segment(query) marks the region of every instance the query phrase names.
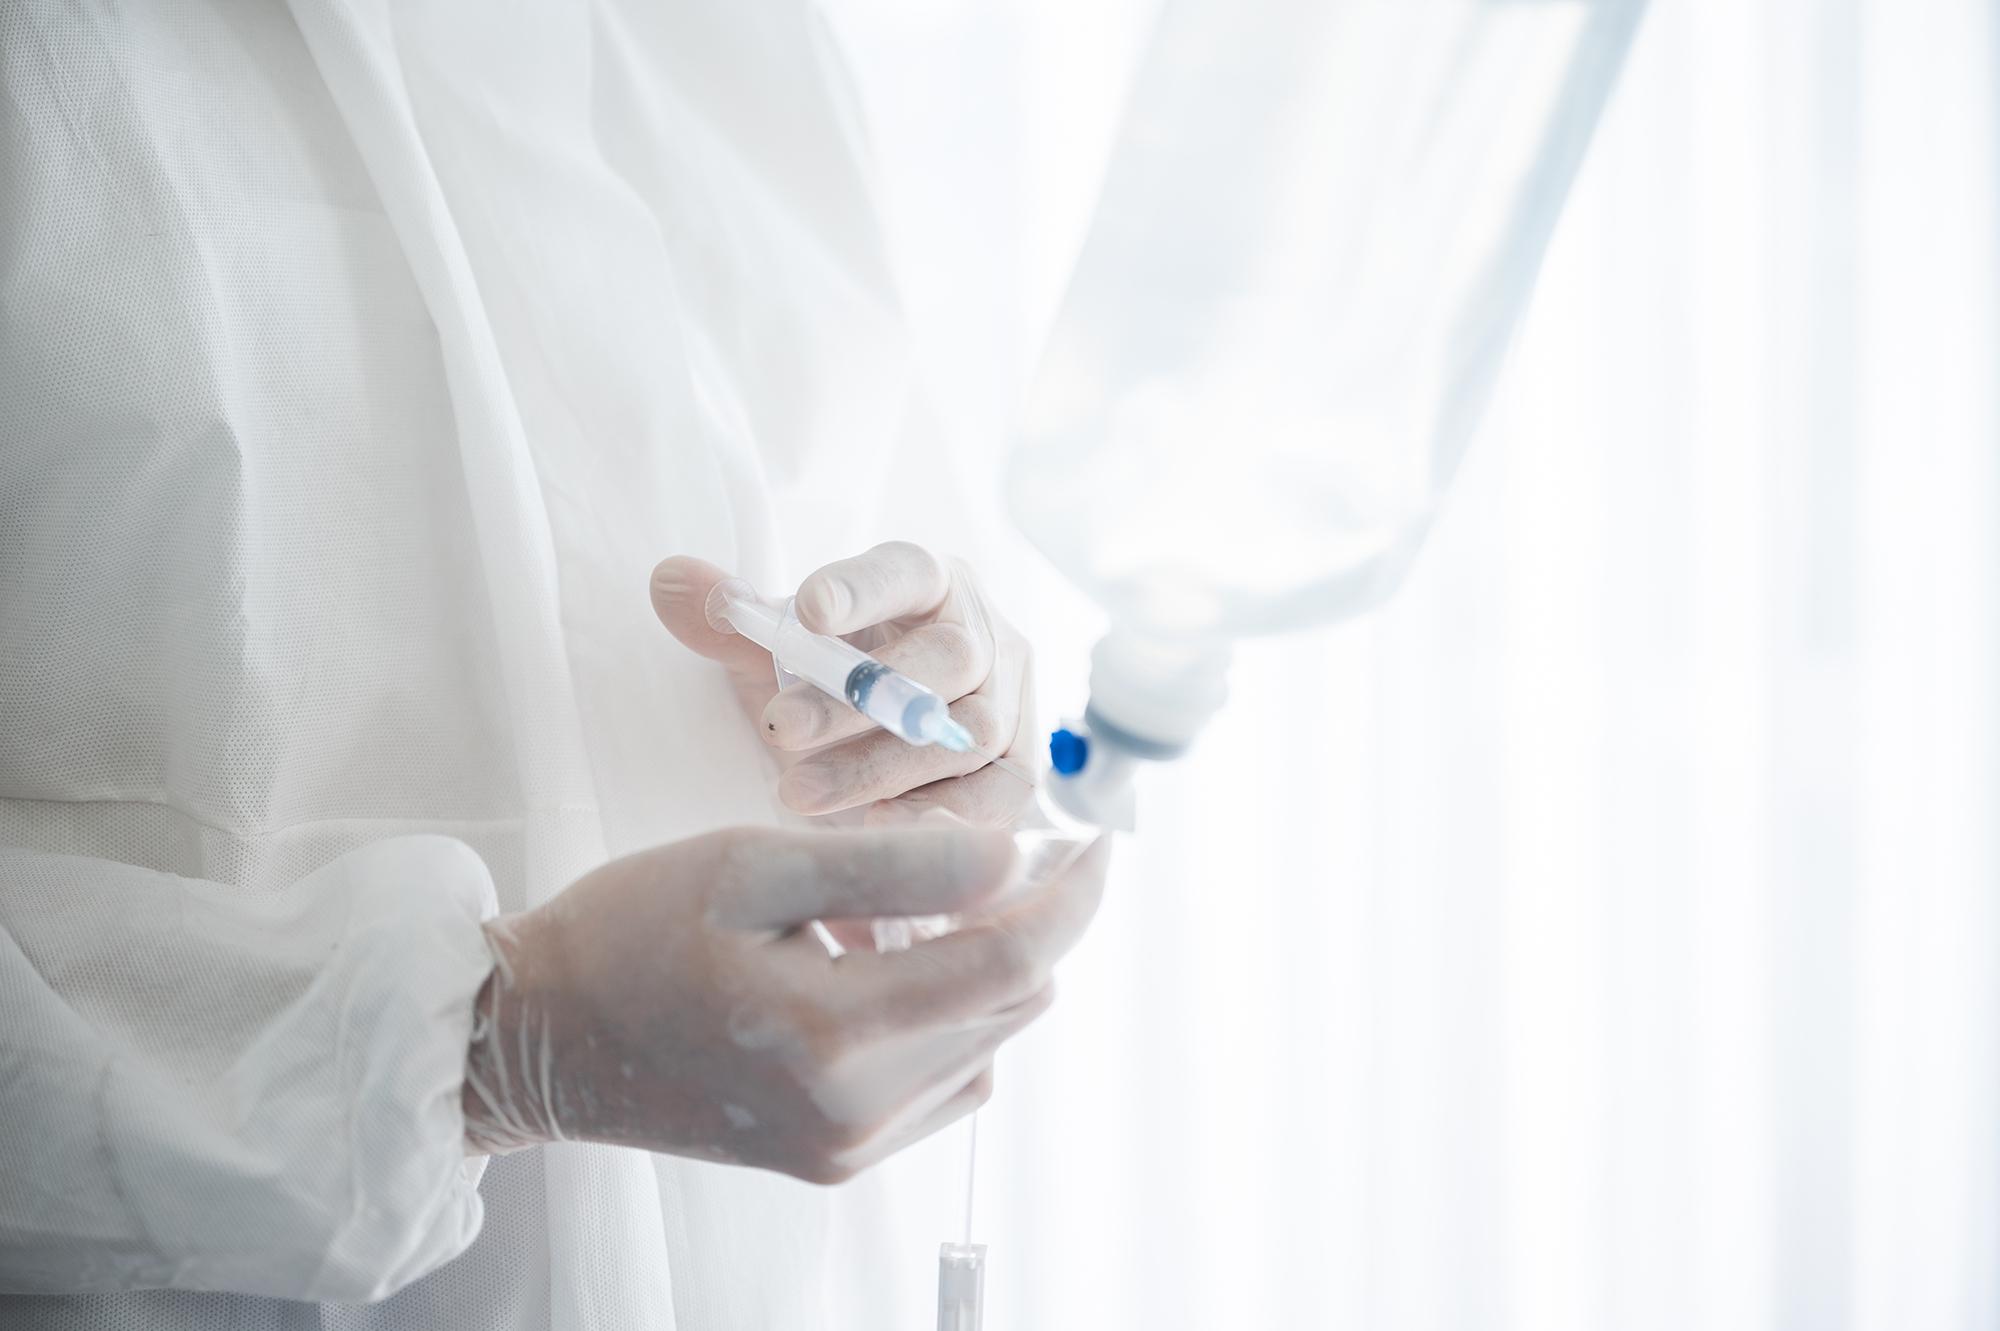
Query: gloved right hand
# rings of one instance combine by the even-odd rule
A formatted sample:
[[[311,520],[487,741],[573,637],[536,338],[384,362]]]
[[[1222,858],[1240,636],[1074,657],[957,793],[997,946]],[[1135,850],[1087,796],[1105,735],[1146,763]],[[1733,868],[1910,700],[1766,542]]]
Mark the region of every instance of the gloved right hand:
[[[1016,868],[1008,834],[954,826],[863,831],[729,830],[637,854],[596,869],[542,908],[488,925],[498,965],[479,998],[463,1096],[469,1149],[497,1152],[557,1139],[585,1139],[768,1168],[816,1182],[838,1182],[978,1107],[990,1093],[993,1052],[1049,1006],[1051,967],[1084,930],[1101,894],[1106,854],[1101,847],[1056,879],[994,905]],[[965,928],[898,953],[854,952],[833,958],[805,928],[811,922],[936,914],[969,915]]]

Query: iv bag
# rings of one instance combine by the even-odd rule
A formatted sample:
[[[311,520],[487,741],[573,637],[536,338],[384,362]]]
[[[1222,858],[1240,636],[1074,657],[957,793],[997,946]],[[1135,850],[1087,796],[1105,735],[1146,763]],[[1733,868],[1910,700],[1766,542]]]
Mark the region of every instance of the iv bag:
[[[1476,423],[1566,192],[1645,0],[1167,0],[1135,85],[1087,238],[1032,386],[1008,472],[1009,509],[1026,535],[1109,613],[1114,632],[1151,641],[1225,640],[1329,620],[1361,609],[1391,589],[1415,550]]]

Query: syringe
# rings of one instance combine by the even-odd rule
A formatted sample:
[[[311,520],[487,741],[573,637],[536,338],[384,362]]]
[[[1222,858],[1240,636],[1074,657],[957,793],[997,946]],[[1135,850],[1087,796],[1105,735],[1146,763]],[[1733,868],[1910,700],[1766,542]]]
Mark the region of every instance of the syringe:
[[[841,698],[882,728],[913,745],[936,745],[953,752],[980,753],[971,733],[950,716],[946,699],[840,638],[811,632],[798,622],[789,603],[780,609],[763,600],[745,580],[729,578],[712,589],[705,606],[706,619],[717,631],[738,633],[766,649],[780,667],[834,697]]]

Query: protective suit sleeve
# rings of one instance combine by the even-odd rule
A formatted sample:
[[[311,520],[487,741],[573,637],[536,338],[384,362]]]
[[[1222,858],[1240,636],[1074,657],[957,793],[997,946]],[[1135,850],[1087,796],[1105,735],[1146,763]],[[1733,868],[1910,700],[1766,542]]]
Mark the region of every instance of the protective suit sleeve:
[[[480,922],[496,909],[487,867],[467,845],[442,836],[400,836],[355,849],[278,891],[255,892],[101,860],[0,849],[0,1291],[58,1293],[173,1287],[335,1302],[379,1299],[459,1254],[480,1229],[479,1166],[465,1157],[460,1099],[474,999],[493,963]]]

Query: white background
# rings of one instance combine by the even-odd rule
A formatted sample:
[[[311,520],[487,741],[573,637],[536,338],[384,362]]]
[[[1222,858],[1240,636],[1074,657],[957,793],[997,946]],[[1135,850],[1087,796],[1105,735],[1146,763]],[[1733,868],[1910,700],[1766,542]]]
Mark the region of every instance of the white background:
[[[1155,773],[1097,928],[1064,970],[1059,1007],[1001,1066],[999,1098],[984,1117],[977,1235],[992,1246],[990,1328],[1792,1328],[1915,1331],[2000,1325],[2000,585],[1999,24],[1988,0],[1656,0],[1558,235],[1500,396],[1426,554],[1398,598],[1364,622],[1243,651],[1232,706],[1181,768]],[[944,430],[963,458],[991,454],[1075,247],[1146,15],[1143,4],[832,5],[874,131],[882,192]],[[1078,703],[1091,616],[1027,555],[988,550],[1002,601],[1040,639],[1050,707]],[[904,1167],[950,1169],[956,1136]]]

